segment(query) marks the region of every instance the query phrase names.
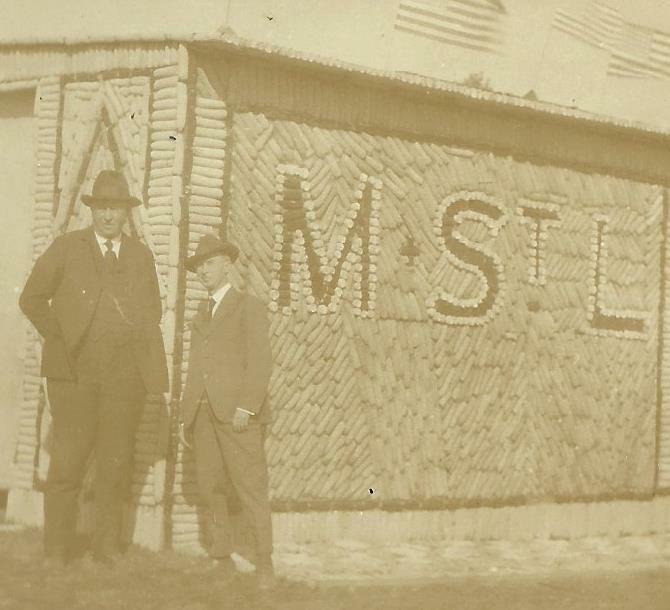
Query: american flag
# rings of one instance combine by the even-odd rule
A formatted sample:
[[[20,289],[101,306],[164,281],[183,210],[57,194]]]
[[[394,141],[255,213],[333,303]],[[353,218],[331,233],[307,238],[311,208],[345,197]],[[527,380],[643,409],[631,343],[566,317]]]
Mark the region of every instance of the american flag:
[[[611,62],[609,68],[609,73],[620,76],[643,78],[670,78],[670,34],[632,25],[627,28],[627,35],[624,35],[625,43],[618,48],[613,49]]]
[[[596,46],[609,48],[614,45],[620,40],[624,23],[619,11],[599,2],[590,2],[582,14],[572,14],[562,9],[557,9],[553,24],[555,28],[583,41]]]
[[[499,0],[436,0],[420,2],[412,0],[400,0],[395,25],[397,30],[444,43],[487,52],[495,52],[501,43],[501,19],[506,13],[504,6]]]
[[[581,41],[609,52],[610,59],[607,75],[631,78],[670,78],[670,33],[644,27],[624,21],[618,10],[602,2],[593,1],[588,3],[583,12],[571,13],[560,8],[556,11],[553,23],[553,27]]]

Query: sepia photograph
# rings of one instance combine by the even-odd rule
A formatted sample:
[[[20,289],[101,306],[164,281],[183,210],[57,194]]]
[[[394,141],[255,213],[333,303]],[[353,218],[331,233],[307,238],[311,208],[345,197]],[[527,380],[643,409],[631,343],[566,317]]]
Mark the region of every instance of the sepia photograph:
[[[670,4],[648,0],[0,0],[0,200],[5,217],[0,230],[0,610],[670,610],[670,194]]]

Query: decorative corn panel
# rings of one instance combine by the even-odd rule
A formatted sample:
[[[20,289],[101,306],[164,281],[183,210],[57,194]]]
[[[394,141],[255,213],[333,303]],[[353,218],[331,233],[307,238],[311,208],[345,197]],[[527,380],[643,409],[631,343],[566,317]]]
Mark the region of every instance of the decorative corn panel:
[[[37,259],[52,240],[54,201],[56,197],[56,183],[59,159],[60,124],[62,109],[61,93],[62,85],[59,78],[45,78],[40,81],[36,92],[34,109],[37,125],[35,136],[36,166],[35,177],[35,201],[33,211],[33,260]],[[40,375],[41,346],[36,332],[31,326],[28,331],[29,339],[25,344],[23,386],[23,395],[19,416],[19,426],[14,463],[16,478],[16,488],[28,490],[33,489],[36,481],[45,477],[48,456],[44,451],[47,441],[48,420],[49,416],[46,407],[45,394]]]
[[[658,461],[657,466],[658,472],[657,485],[658,489],[670,489],[670,352],[670,322],[668,318],[667,305],[670,301],[670,265],[667,260],[670,252],[666,243],[665,253],[666,257],[664,263],[665,283],[663,333],[663,351],[661,355],[661,372],[660,376],[661,386],[661,395],[662,399],[658,421],[659,428],[657,438],[658,445],[657,452]],[[667,190],[664,194],[665,216],[665,236],[670,235],[668,209],[669,203]]]
[[[183,122],[179,115],[184,112],[185,98],[178,80],[179,71],[177,65],[159,67],[151,74],[150,119],[148,126],[148,143],[145,152],[149,169],[144,194],[147,204],[146,213],[163,301],[163,317],[161,323],[169,373],[171,378],[174,351],[177,298],[177,264],[182,184],[181,180],[183,151]],[[153,397],[145,407],[143,422],[138,429],[133,489],[138,505],[162,504],[164,494],[166,445],[169,416],[161,397]]]
[[[366,440],[374,429],[373,414],[360,407],[360,365],[353,354],[356,313],[369,315],[374,307],[374,297],[362,294],[362,278],[354,261],[358,257],[376,258],[376,253],[356,251],[360,236],[347,254],[342,247],[329,248],[338,238],[340,247],[350,231],[366,232],[358,223],[365,216],[372,226],[377,221],[376,200],[371,199],[379,187],[375,172],[346,161],[345,149],[332,145],[330,133],[321,130],[314,140],[297,123],[272,121],[261,115],[237,112],[234,123],[231,177],[231,203],[228,220],[229,238],[242,246],[247,289],[269,304],[271,309],[289,312],[271,314],[274,366],[271,389],[274,418],[271,436],[266,443],[273,499],[305,501],[350,498],[366,499],[379,480],[379,466],[373,458],[374,447]],[[329,260],[322,285],[320,302],[299,299],[307,288],[307,282],[301,282],[301,275],[319,266],[304,245],[310,239],[322,258]],[[281,283],[281,253],[289,253],[302,269]],[[319,231],[293,237],[302,221],[297,204],[303,200],[308,210],[306,216]],[[337,313],[331,313],[340,299],[346,298],[350,283],[357,298],[353,304],[344,302]],[[287,228],[278,242],[282,228],[280,218],[286,219]],[[317,167],[312,162],[320,157],[324,162]],[[336,166],[337,176],[328,171]]]
[[[174,72],[174,68],[161,68],[158,75],[131,75],[100,81],[77,81],[66,84],[64,100],[62,158],[60,172],[60,196],[56,219],[56,230],[60,232],[86,227],[90,222],[90,214],[80,201],[80,194],[89,192],[96,177],[101,170],[114,168],[123,172],[128,182],[131,193],[145,200],[145,205],[133,210],[133,229],[153,251],[160,272],[161,255],[167,257],[167,251],[160,252],[160,234],[163,227],[155,212],[155,202],[151,197],[151,173],[148,188],[145,184],[150,148],[149,132],[155,133],[154,124],[161,120],[150,105],[161,85],[161,74],[167,70]],[[135,468],[132,489],[135,502],[139,504],[155,505],[156,501],[154,474],[154,463],[161,457],[156,454],[161,414],[165,411],[160,397],[148,397],[137,433]],[[163,272],[159,278],[163,296],[167,300],[167,277]]]
[[[178,267],[178,225],[181,215],[172,213],[180,207],[183,146],[179,141],[178,108],[184,115],[185,111],[177,82],[177,67],[170,66],[143,73],[132,73],[105,80],[65,82],[62,87],[56,82],[40,88],[36,103],[38,122],[38,175],[36,195],[35,251],[40,254],[57,233],[85,227],[90,224],[90,213],[80,202],[81,193],[89,192],[100,170],[114,168],[124,172],[132,194],[142,199],[145,205],[134,209],[131,229],[149,246],[155,257],[165,314],[163,319],[166,348],[171,359],[174,341],[174,317],[177,299],[174,269]],[[151,507],[163,501],[168,416],[162,396],[149,396],[137,431],[135,465],[132,488],[134,505]],[[20,483],[24,488],[32,488],[33,477],[44,480],[48,463],[49,418],[40,389],[38,343],[29,345],[26,361],[27,369],[24,381],[26,400],[21,416],[21,430],[18,447]],[[28,452],[35,444],[36,432],[42,436],[42,450],[37,456]],[[147,537],[135,532],[135,539],[141,542]]]
[[[273,500],[281,506],[364,506],[366,501],[425,505],[435,501],[503,503],[542,498],[574,499],[652,490],[654,469],[659,283],[661,205],[657,188],[613,177],[533,165],[483,152],[455,151],[443,145],[320,127],[238,110],[233,120],[228,236],[242,247],[241,264],[247,289],[266,301],[271,311],[275,365],[271,388],[275,419],[267,445]]]
[[[217,98],[205,74],[199,71],[196,79],[192,122],[193,134],[189,182],[189,228],[188,255],[192,255],[201,237],[206,233],[219,234],[222,227],[224,199],[224,175],[226,164],[226,151],[228,131],[227,124],[228,111],[225,103]],[[198,549],[200,545],[199,504],[192,453],[180,446],[176,458],[172,520],[172,543],[175,548],[186,547]],[[195,276],[189,273],[186,278],[186,289],[184,297],[185,324],[183,338],[182,387],[186,380],[190,343],[190,323],[197,310],[199,304],[207,295]]]

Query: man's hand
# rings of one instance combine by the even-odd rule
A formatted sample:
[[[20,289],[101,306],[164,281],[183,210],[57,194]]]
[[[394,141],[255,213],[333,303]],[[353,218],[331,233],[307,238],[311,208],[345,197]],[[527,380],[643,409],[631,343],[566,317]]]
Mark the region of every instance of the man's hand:
[[[187,435],[184,426],[183,422],[180,422],[179,425],[178,430],[178,434],[179,442],[186,447],[190,449],[192,449],[191,445],[187,439]]]
[[[233,430],[236,432],[240,432],[244,431],[247,427],[250,419],[250,414],[244,411],[239,408],[237,408],[234,414],[233,421]]]

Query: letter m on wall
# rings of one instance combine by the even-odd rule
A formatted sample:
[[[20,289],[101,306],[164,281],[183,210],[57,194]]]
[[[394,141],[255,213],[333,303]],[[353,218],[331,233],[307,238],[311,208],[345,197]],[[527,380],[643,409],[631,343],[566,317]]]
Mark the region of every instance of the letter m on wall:
[[[339,218],[334,236],[327,247],[316,219],[316,209],[310,198],[310,188],[307,169],[281,165],[278,168],[275,216],[275,244],[270,309],[288,314],[297,309],[302,301],[310,312],[333,313],[337,311],[344,292],[350,284],[352,290],[352,305],[354,313],[362,317],[372,317],[375,308],[380,227],[379,218],[381,180],[362,174],[354,190],[352,200],[344,216]]]

